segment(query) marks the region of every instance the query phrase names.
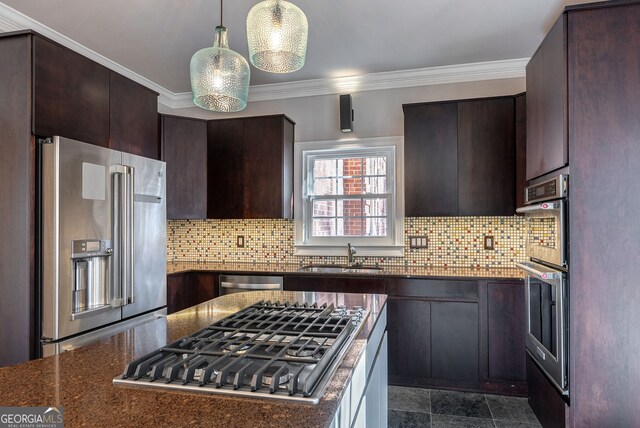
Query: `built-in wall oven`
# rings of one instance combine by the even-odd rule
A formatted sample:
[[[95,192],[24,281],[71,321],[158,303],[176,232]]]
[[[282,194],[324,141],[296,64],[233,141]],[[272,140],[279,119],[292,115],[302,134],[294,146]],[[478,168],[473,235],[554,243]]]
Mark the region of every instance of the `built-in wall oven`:
[[[525,273],[527,321],[526,344],[528,354],[533,358],[553,383],[563,394],[568,395],[568,253],[567,241],[569,230],[567,222],[568,192],[568,175],[560,175],[525,188],[525,207],[518,208],[516,212],[525,214],[527,241],[527,250],[530,261],[517,264]]]

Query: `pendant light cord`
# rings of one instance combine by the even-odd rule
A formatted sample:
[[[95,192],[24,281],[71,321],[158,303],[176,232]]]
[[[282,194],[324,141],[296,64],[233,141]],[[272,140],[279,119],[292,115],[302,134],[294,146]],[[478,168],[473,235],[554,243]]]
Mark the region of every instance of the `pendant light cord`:
[[[220,0],[220,26],[223,27],[223,0]]]

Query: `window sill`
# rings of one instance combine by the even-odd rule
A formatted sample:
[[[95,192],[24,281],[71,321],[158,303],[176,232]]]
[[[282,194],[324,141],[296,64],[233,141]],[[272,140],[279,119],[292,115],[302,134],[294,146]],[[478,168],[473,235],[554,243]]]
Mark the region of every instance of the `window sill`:
[[[335,246],[303,245],[294,245],[294,255],[299,256],[347,256],[347,249],[345,245]],[[382,246],[360,246],[354,245],[354,247],[357,251],[356,257],[404,257],[404,245]]]

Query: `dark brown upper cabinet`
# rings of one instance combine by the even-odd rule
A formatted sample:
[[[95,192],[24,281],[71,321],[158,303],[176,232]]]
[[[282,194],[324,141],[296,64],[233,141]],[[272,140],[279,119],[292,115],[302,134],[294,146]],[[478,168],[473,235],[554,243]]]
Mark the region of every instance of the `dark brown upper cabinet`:
[[[456,103],[430,103],[432,104],[403,105],[404,112],[405,144],[405,213],[406,217],[457,215],[458,211],[457,155],[458,111]]]
[[[528,180],[538,177],[568,165],[567,100],[567,40],[566,35],[567,21],[566,14],[563,14],[546,37],[527,65],[526,70],[526,84],[527,96],[526,100],[527,124],[526,176]]]
[[[205,219],[207,212],[207,122],[203,120],[163,115],[161,118],[162,158],[166,163],[167,171],[167,219]]]
[[[155,159],[160,159],[158,128],[157,99],[158,94],[69,49],[33,33],[32,37],[33,49],[33,134],[40,136],[49,136],[58,135],[84,142]]]
[[[67,48],[34,34],[32,38],[33,48],[33,134],[40,136],[49,136],[58,135],[105,147],[109,147],[110,118],[109,107],[110,89],[110,71],[101,65]]]
[[[405,129],[405,215],[409,217],[434,216],[513,215],[515,211],[516,164],[515,133],[515,105],[514,96],[505,97],[404,105]]]
[[[515,210],[515,167],[514,102],[513,97],[458,102],[458,215],[466,216],[479,215],[513,215]]]
[[[208,121],[207,177],[208,194],[207,201],[207,218],[242,218],[247,219],[270,218],[292,218],[294,122],[284,115],[265,116]]]
[[[114,72],[110,72],[110,148],[153,159],[160,159],[160,146],[158,124],[158,115],[157,100],[158,94],[137,83]]]
[[[526,176],[526,149],[527,145],[526,136],[527,126],[526,103],[526,93],[515,96],[515,139],[516,149],[515,153],[516,159],[516,169],[515,174],[516,178],[515,197],[515,203],[516,207],[524,207],[524,190],[527,181]]]

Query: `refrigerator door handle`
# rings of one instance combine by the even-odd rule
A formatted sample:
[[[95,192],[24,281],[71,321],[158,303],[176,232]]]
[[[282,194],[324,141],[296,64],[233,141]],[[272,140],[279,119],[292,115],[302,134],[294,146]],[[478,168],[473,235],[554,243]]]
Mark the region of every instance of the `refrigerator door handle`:
[[[126,199],[126,207],[123,213],[123,222],[125,234],[123,243],[124,253],[126,260],[123,272],[125,279],[125,286],[124,290],[126,298],[124,304],[134,303],[134,286],[135,282],[134,273],[134,212],[135,167],[127,166],[126,168],[127,172],[125,177],[126,189],[124,199]]]
[[[116,165],[112,167],[113,193],[113,208],[112,212],[113,236],[113,246],[114,252],[112,260],[112,270],[111,272],[113,296],[111,302],[111,306],[115,308],[126,304],[126,298],[124,288],[124,262],[123,246],[124,230],[125,226],[124,221],[123,211],[126,205],[126,201],[124,197],[125,191],[125,183],[126,167],[122,165]]]

